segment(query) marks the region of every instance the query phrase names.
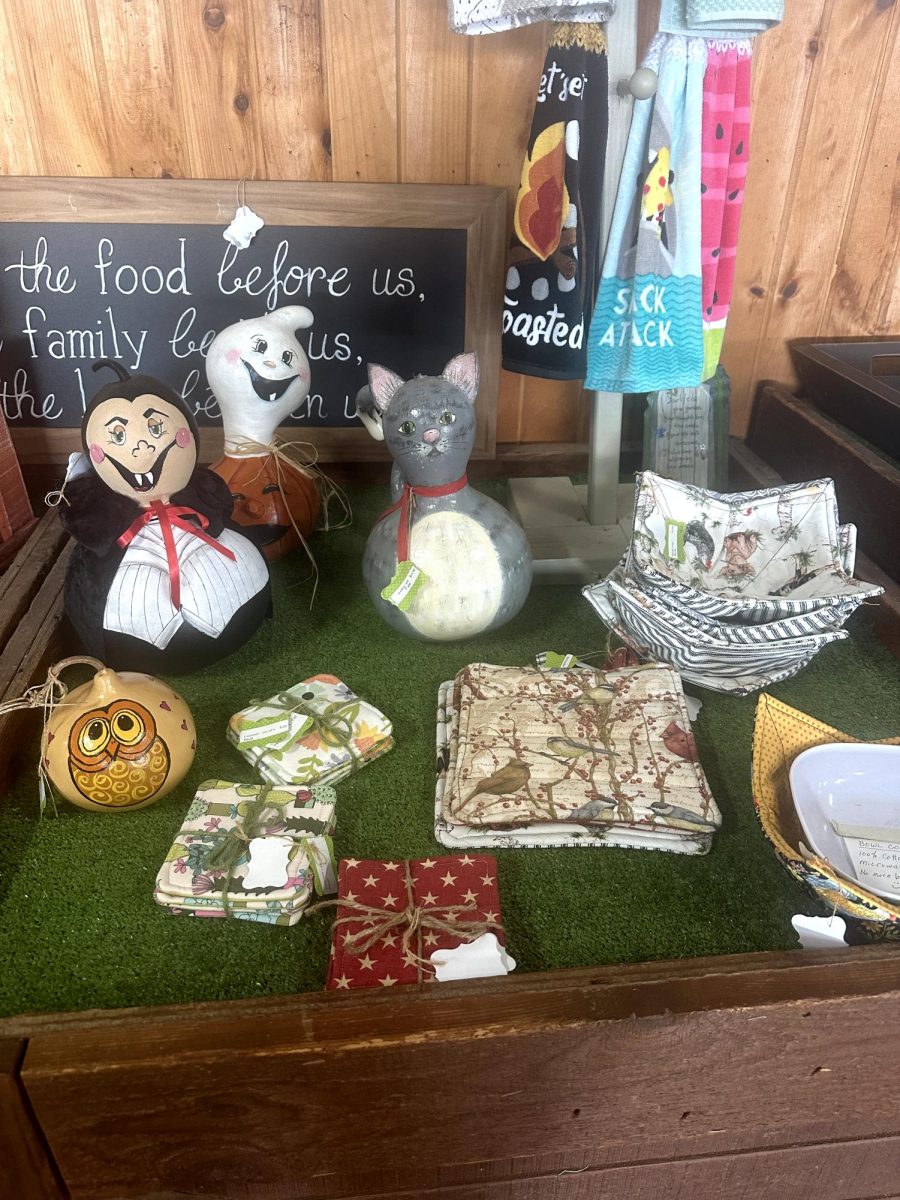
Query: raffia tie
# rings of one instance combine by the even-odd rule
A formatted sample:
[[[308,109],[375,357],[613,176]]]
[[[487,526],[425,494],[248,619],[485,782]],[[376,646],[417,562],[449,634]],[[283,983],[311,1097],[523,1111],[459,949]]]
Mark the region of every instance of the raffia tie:
[[[289,716],[294,713],[299,713],[310,722],[299,734],[300,739],[315,732],[324,744],[335,748],[348,749],[353,754],[351,745],[353,730],[352,721],[340,711],[346,708],[354,701],[338,701],[330,703],[323,710],[318,710],[301,700],[297,700],[288,693],[282,693],[266,703]]]
[[[43,722],[37,771],[40,811],[42,816],[46,806],[48,796],[55,802],[49,778],[44,765],[47,746],[47,727],[50,717],[55,709],[62,706],[69,689],[59,676],[62,671],[73,665],[91,665],[97,672],[106,669],[103,663],[93,657],[72,656],[55,663],[49,668],[45,683],[28,688],[20,697],[0,703],[0,717],[15,712],[38,708],[43,710]]]
[[[269,836],[269,827],[276,818],[265,817],[266,810],[270,808],[281,809],[281,805],[271,799],[271,789],[265,789],[247,805],[246,815],[229,830],[213,834],[215,844],[204,857],[203,866],[209,872],[224,872],[224,877],[221,892],[223,909],[227,917],[233,917],[233,907],[228,898],[236,871],[253,838]],[[278,832],[271,835],[286,839],[298,846],[309,842],[307,835],[298,835],[287,832]],[[314,870],[313,879],[317,878]]]
[[[418,983],[422,982],[423,971],[435,972],[434,965],[422,955],[422,932],[427,930],[459,937],[461,941],[473,941],[487,932],[502,929],[499,923],[483,919],[473,920],[457,920],[458,914],[478,912],[475,905],[441,905],[421,907],[416,904],[409,862],[404,862],[404,880],[407,902],[403,910],[381,908],[345,898],[317,903],[306,910],[306,916],[327,907],[338,907],[352,910],[352,914],[336,917],[334,928],[362,919],[367,926],[346,936],[344,944],[353,954],[362,955],[392,930],[403,927],[401,941],[404,963],[415,962],[418,974]],[[415,937],[417,950],[411,949]]]
[[[286,441],[275,436],[270,443],[262,443],[249,438],[225,439],[225,454],[235,457],[265,457],[270,456],[274,459],[277,479],[285,499],[285,504],[291,524],[311,564],[314,578],[313,592],[310,602],[311,609],[318,586],[319,572],[315,558],[293,515],[285,493],[283,473],[285,469],[311,476],[320,493],[324,523],[320,528],[327,532],[349,526],[352,522],[352,509],[346,493],[317,466],[318,452],[312,444],[296,440]],[[342,510],[340,520],[336,523],[330,522],[329,507],[333,500],[337,500]]]

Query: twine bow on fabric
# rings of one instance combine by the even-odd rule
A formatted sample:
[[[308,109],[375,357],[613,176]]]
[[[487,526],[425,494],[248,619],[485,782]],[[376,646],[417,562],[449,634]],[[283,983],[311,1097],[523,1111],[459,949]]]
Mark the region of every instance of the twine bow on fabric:
[[[335,919],[334,928],[361,920],[365,922],[364,927],[345,936],[343,945],[353,954],[362,955],[393,930],[402,928],[401,947],[404,964],[417,965],[417,982],[422,983],[424,972],[435,974],[434,964],[423,955],[422,937],[425,930],[456,937],[462,942],[470,942],[492,930],[503,930],[499,923],[481,918],[474,920],[459,920],[460,915],[478,913],[475,904],[418,906],[415,899],[413,879],[409,862],[404,862],[404,876],[406,907],[401,910],[370,905],[345,897],[316,904],[305,911],[307,916],[326,907],[338,906],[351,912]]]
[[[181,609],[180,582],[180,571],[173,530],[173,526],[200,539],[227,558],[235,562],[235,554],[204,531],[210,523],[205,516],[191,507],[167,504],[155,499],[150,505],[128,528],[116,541],[120,547],[127,548],[142,529],[154,520],[158,520],[165,548],[170,580],[170,591],[172,603],[175,609]],[[200,528],[191,521],[185,520],[186,516],[196,518]]]
[[[300,738],[315,733],[325,745],[335,748],[348,749],[352,755],[353,719],[344,711],[359,702],[349,701],[335,701],[325,706],[322,710],[316,709],[301,699],[296,698],[289,693],[282,693],[265,703],[290,716],[296,713],[307,719],[299,734]],[[288,740],[296,735],[289,732]]]
[[[264,789],[247,804],[245,815],[229,829],[201,835],[206,840],[212,840],[214,844],[204,856],[203,865],[208,873],[225,873],[221,890],[223,909],[228,917],[234,916],[229,896],[237,868],[241,863],[253,839],[271,835],[288,840],[296,846],[306,847],[311,867],[314,860],[309,837],[285,831],[272,832],[270,827],[275,818],[265,816],[269,808],[281,809],[282,805],[271,797],[272,789]],[[314,890],[321,891],[317,874],[313,869]],[[324,838],[327,843],[330,848],[330,839]]]

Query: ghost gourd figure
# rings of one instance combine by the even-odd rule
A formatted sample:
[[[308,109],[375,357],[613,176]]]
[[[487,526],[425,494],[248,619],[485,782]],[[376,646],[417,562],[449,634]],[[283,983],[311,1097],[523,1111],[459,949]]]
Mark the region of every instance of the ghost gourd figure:
[[[230,653],[250,637],[271,609],[267,563],[249,540],[228,526],[232,507],[230,491],[216,474],[197,466],[197,426],[184,401],[170,387],[148,376],[130,376],[119,364],[106,359],[93,367],[114,369],[118,380],[101,387],[86,409],[81,430],[85,453],[80,472],[71,472],[59,510],[62,523],[76,541],[66,573],[65,610],[87,650],[112,668],[153,672],[194,670]]]
[[[314,476],[280,452],[277,456],[273,450],[276,429],[306,398],[310,389],[310,371],[307,357],[296,336],[297,330],[309,327],[314,320],[309,308],[288,305],[255,319],[240,321],[221,331],[210,345],[206,358],[207,380],[222,413],[225,456],[211,467],[227,483],[234,500],[234,517],[271,562],[298,546],[314,529],[320,512],[320,497]]]

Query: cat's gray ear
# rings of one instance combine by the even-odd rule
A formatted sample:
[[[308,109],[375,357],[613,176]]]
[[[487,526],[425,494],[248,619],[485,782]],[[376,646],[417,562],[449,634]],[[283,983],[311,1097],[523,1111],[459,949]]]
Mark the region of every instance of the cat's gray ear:
[[[378,364],[370,363],[368,369],[369,383],[374,403],[379,412],[383,413],[398,390],[405,381],[395,373]]]
[[[459,355],[448,362],[442,373],[442,377],[452,383],[465,393],[469,400],[474,403],[477,395],[479,382],[479,368],[477,354],[472,352]]]

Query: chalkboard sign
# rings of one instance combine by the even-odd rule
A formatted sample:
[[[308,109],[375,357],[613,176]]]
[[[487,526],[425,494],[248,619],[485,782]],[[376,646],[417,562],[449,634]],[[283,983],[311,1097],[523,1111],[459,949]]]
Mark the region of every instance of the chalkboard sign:
[[[356,392],[366,380],[366,362],[381,362],[404,376],[438,372],[447,360],[464,349],[478,351],[482,366],[477,454],[493,454],[498,370],[505,194],[501,189],[420,185],[253,183],[242,197],[266,222],[249,247],[239,250],[221,236],[237,207],[234,185],[217,181],[10,179],[0,182],[0,400],[22,462],[55,462],[80,445],[78,431],[85,405],[100,385],[90,366],[96,358],[116,358],[131,372],[151,374],[169,383],[191,403],[201,427],[203,457],[213,457],[222,445],[218,408],[206,382],[204,355],[214,335],[227,325],[288,304],[305,304],[314,313],[314,325],[298,335],[311,363],[311,393],[282,429],[282,436],[314,442],[324,458],[367,458],[383,453],[354,418]]]

